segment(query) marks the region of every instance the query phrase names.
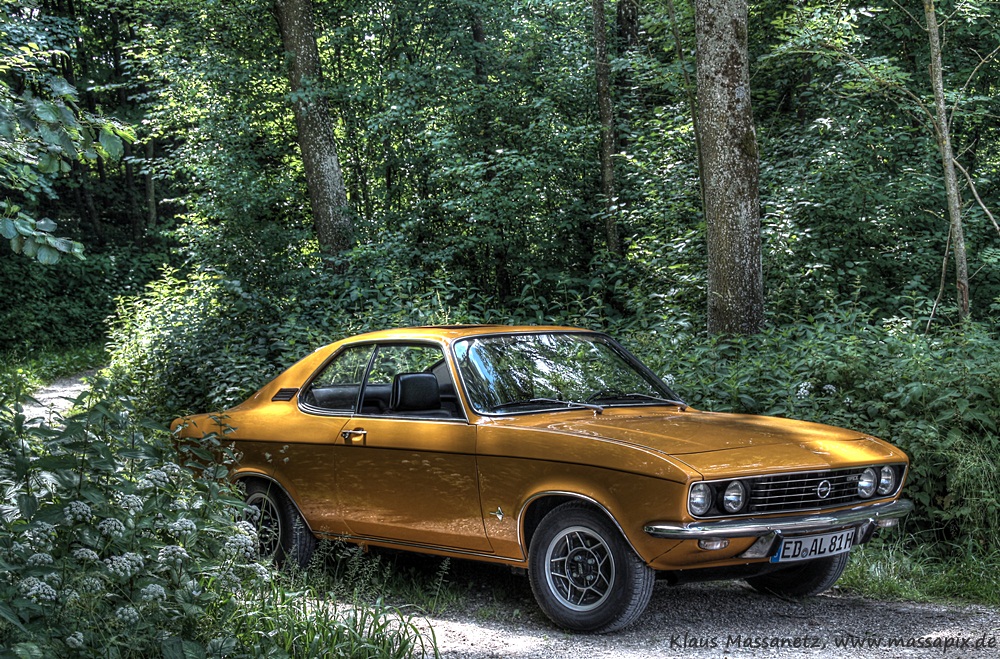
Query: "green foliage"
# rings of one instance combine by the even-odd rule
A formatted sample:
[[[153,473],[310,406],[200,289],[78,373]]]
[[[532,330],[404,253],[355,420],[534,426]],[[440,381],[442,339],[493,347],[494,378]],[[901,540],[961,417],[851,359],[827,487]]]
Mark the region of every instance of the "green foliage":
[[[59,64],[67,60],[75,42],[76,27],[72,21],[38,15],[37,11],[12,0],[3,0],[4,11],[0,15],[0,129],[0,187],[5,188],[5,198],[0,201],[0,235],[7,239],[13,251],[49,264],[57,262],[63,253],[82,257],[83,244],[50,235],[57,225],[51,219],[34,217],[26,205],[37,207],[40,200],[55,196],[54,186],[58,177],[70,173],[75,163],[94,163],[100,159],[115,161],[123,156],[123,139],[131,141],[135,137],[128,126],[80,106],[78,90],[67,81]],[[14,201],[19,196],[21,205]]]
[[[105,320],[115,309],[114,296],[139,291],[145,283],[154,277],[167,256],[152,249],[144,254],[131,247],[90,253],[86,260],[66,259],[48,267],[26,259],[0,258],[0,287],[4,292],[5,305],[0,306],[0,352],[16,351],[26,355],[30,350],[59,346],[66,348],[86,345],[103,339],[106,332]]]
[[[4,390],[0,406],[0,566],[0,656],[217,657],[313,656],[322,653],[340,657],[402,657],[433,650],[410,620],[389,607],[341,607],[319,601],[314,592],[288,592],[283,578],[256,561],[256,530],[238,493],[227,483],[228,457],[219,437],[205,437],[198,445],[173,445],[163,427],[134,418],[129,401],[101,399],[101,391],[81,395],[77,404],[83,411],[52,426],[26,420],[16,399],[21,392]]]

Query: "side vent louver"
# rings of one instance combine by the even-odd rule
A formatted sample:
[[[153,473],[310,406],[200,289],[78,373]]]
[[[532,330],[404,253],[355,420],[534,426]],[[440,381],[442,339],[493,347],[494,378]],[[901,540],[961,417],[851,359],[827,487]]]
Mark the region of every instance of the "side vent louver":
[[[289,401],[293,399],[298,392],[298,388],[282,388],[271,398],[272,402],[281,401]]]

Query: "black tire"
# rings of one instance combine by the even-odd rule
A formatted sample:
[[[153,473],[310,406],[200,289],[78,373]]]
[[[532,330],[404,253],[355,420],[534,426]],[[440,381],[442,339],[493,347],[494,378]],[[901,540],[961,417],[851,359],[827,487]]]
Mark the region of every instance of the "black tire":
[[[800,564],[781,569],[759,576],[746,579],[746,582],[756,590],[762,593],[795,598],[807,597],[817,595],[831,588],[840,577],[846,567],[849,557],[849,551],[835,556],[804,561]]]
[[[303,568],[307,567],[317,546],[317,540],[308,528],[295,506],[278,486],[267,481],[253,480],[245,484],[245,500],[248,506],[256,507],[259,512],[258,518],[249,520],[257,526],[260,557],[270,559],[279,567],[294,565]]]
[[[531,587],[538,604],[545,614],[559,626],[576,631],[602,633],[617,631],[634,622],[647,607],[655,582],[655,574],[632,549],[607,515],[583,503],[571,502],[556,507],[543,518],[531,540],[528,571]]]

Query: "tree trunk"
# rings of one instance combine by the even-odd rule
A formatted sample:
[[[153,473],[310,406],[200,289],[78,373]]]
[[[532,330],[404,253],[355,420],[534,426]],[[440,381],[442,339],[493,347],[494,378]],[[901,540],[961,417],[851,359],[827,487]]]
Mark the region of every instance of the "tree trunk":
[[[332,254],[349,248],[353,242],[353,228],[349,213],[345,184],[337,153],[332,121],[327,100],[322,91],[322,70],[314,29],[311,0],[276,0],[275,9],[284,50],[290,55],[289,79],[298,138],[318,242],[322,251]]]
[[[716,334],[749,334],[759,332],[763,323],[763,295],[761,251],[758,153],[750,97],[747,39],[747,0],[696,0],[696,14],[698,127],[700,138],[705,221],[707,225],[708,275],[708,330]]]
[[[605,11],[603,0],[592,0],[596,57],[596,75],[598,104],[601,126],[600,162],[601,166],[601,189],[605,205],[604,211],[606,240],[608,249],[612,254],[620,254],[622,250],[616,219],[617,209],[613,159],[616,142],[616,135],[610,86],[610,67],[607,48]]]
[[[152,230],[155,226],[157,222],[157,205],[155,193],[155,181],[153,173],[154,145],[154,138],[150,135],[145,145],[145,191],[147,211],[146,217],[147,229]]]
[[[950,223],[950,233],[955,259],[958,313],[961,321],[967,320],[970,312],[968,268],[961,210],[961,198],[954,163],[954,156],[950,136],[950,129],[944,95],[941,46],[939,29],[933,0],[923,0],[930,46],[930,76],[935,102],[935,132],[941,154]]]
[[[616,20],[618,36],[621,51],[626,51],[638,48],[639,42],[640,27],[639,20],[639,8],[637,0],[618,0]]]

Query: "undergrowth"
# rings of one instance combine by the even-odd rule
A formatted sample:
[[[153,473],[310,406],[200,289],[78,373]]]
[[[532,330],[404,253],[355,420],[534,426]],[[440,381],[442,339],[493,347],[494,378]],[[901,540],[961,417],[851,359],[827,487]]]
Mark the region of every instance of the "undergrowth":
[[[936,545],[931,542],[922,543],[920,535],[894,535],[886,540],[878,539],[853,551],[848,567],[838,583],[840,588],[863,596],[881,600],[897,600],[927,602],[971,602],[1000,606],[1000,550],[989,553],[973,553],[964,548]]]
[[[128,399],[104,397],[103,383],[93,392],[82,394],[73,405],[79,412],[50,424],[27,423],[17,398],[4,389],[0,396],[0,657],[224,657],[228,658],[324,656],[331,657],[395,658],[436,654],[433,641],[417,628],[410,617],[383,603],[332,598],[325,592],[277,573],[258,560],[253,512],[227,480],[229,455],[219,438],[209,436],[200,444],[175,447],[162,425],[136,417]]]

